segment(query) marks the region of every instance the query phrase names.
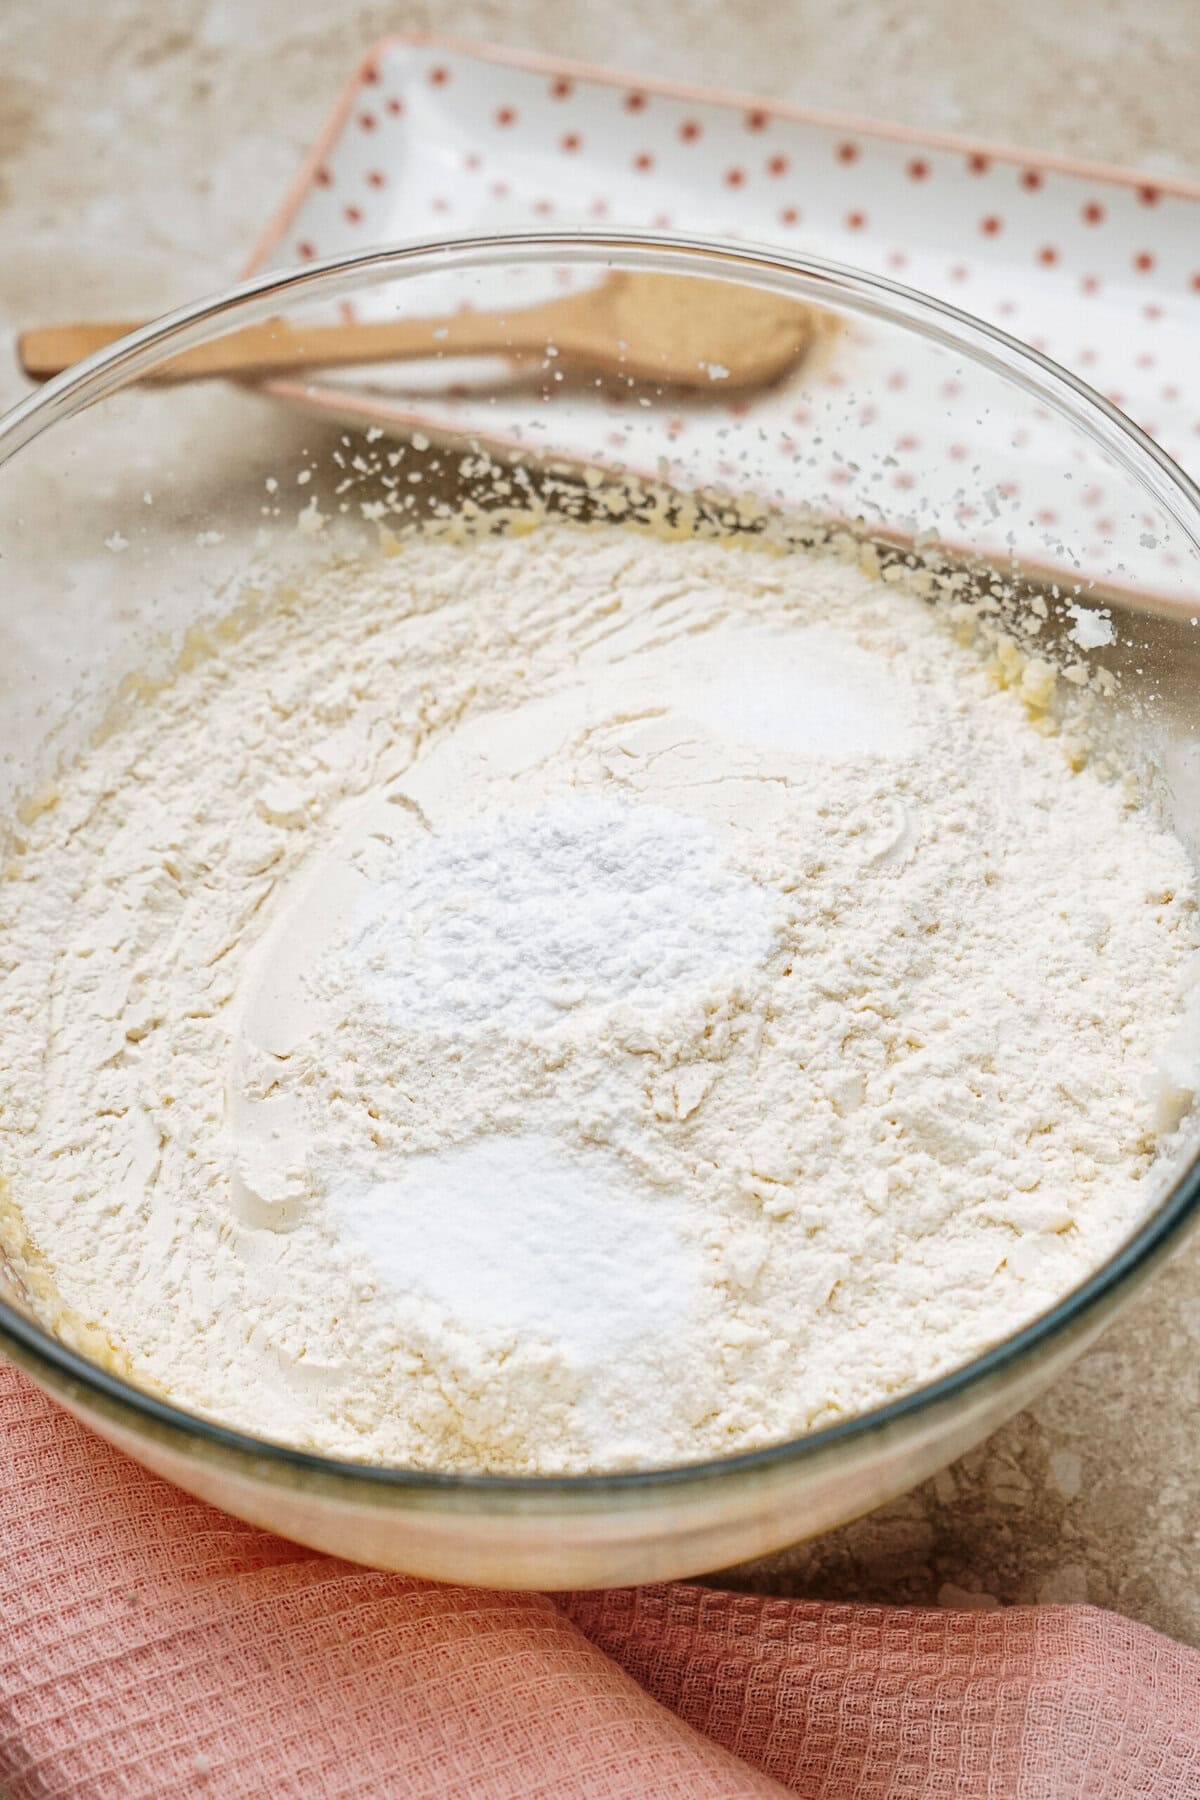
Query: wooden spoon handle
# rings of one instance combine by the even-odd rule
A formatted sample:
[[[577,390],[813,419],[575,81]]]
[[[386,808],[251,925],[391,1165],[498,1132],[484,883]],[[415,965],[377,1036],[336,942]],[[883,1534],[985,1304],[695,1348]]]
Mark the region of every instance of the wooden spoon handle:
[[[17,341],[18,362],[24,373],[33,380],[45,380],[124,334],[137,328],[136,323],[114,324],[72,324],[31,329],[19,335]]]
[[[152,376],[156,380],[182,380],[209,377],[252,377],[293,372],[302,369],[430,358],[442,355],[516,354],[543,346],[548,340],[547,308],[535,307],[509,314],[465,313],[445,317],[327,325],[293,325],[281,319],[243,328],[216,341],[180,353]],[[34,328],[18,337],[18,358],[23,371],[34,380],[45,380],[135,328],[132,322],[108,324],[84,323]]]

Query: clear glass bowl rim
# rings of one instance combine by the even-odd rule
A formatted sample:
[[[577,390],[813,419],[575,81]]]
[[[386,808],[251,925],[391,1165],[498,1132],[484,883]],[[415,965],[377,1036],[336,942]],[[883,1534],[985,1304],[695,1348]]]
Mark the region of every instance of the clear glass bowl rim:
[[[55,423],[123,388],[168,356],[277,314],[280,300],[334,299],[359,288],[449,270],[568,260],[734,280],[897,324],[998,374],[1088,436],[1150,493],[1200,556],[1200,487],[1132,421],[1075,374],[1001,330],[952,305],[883,277],[821,258],[786,253],[767,245],[690,235],[583,229],[489,234],[414,240],[270,271],[163,315],[76,364],[0,416],[0,466]],[[76,1385],[136,1431],[139,1418],[150,1428],[191,1439],[239,1463],[273,1464],[293,1477],[353,1482],[364,1499],[390,1490],[512,1498],[636,1494],[689,1483],[717,1481],[803,1462],[953,1403],[1062,1337],[1174,1248],[1188,1224],[1200,1222],[1200,1158],[1198,1154],[1157,1207],[1103,1265],[1047,1311],[979,1356],[937,1380],[846,1421],[757,1450],[690,1463],[611,1474],[516,1476],[427,1471],[327,1457],[223,1426],[156,1397],[93,1363],[0,1299],[0,1350],[7,1344],[27,1369],[45,1371],[49,1388]]]

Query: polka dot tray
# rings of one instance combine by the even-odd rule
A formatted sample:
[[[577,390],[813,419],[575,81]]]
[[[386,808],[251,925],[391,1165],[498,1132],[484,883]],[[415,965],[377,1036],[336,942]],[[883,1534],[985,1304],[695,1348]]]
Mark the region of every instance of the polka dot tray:
[[[405,239],[510,229],[629,226],[757,241],[850,263],[947,300],[1022,339],[1074,371],[1142,426],[1187,470],[1200,471],[1200,187],[808,112],[440,38],[385,38],[357,68],[292,190],[253,254],[252,272]],[[776,492],[786,495],[788,466],[819,457],[814,420],[834,401],[856,405],[872,448],[886,443],[893,509],[909,500],[912,525],[1013,543],[1045,564],[1123,569],[1131,585],[1183,600],[1193,584],[1157,515],[1146,513],[1142,566],[1113,565],[1114,508],[1101,467],[1081,468],[1065,503],[1061,479],[1039,482],[1038,413],[1008,443],[987,443],[987,469],[1002,478],[981,498],[969,486],[979,424],[968,370],[948,364],[934,405],[917,410],[894,341],[874,341],[869,330],[850,333],[796,380],[751,396],[681,396],[679,408],[638,411],[610,393],[575,392],[555,406],[554,451],[594,457],[598,442],[623,466],[736,480],[730,432],[754,426],[757,486],[773,458]],[[530,408],[524,397],[506,404],[493,369],[430,363],[287,387],[290,399],[400,429],[455,429],[504,443]],[[853,457],[823,471],[829,501],[860,511]],[[528,301],[549,297],[570,271],[528,270]],[[378,310],[404,307],[403,290],[389,289]],[[422,283],[421,312],[437,296]]]

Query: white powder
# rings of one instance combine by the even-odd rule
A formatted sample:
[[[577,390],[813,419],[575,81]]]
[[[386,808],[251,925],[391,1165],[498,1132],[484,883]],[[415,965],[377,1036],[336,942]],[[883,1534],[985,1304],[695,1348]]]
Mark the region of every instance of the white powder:
[[[1086,607],[1074,603],[1065,610],[1074,622],[1068,635],[1085,651],[1109,646],[1115,641],[1116,631],[1110,615],[1106,610]]]
[[[341,983],[357,981],[400,1027],[438,1032],[473,1031],[484,1025],[522,1031],[551,1024],[564,1011],[628,1001],[650,1010],[709,983],[727,986],[742,968],[758,966],[770,948],[777,901],[761,887],[724,869],[715,834],[699,820],[652,806],[630,808],[603,797],[553,799],[531,812],[505,812],[398,851],[356,908]]]
[[[1073,773],[1043,711],[1050,675],[998,662],[1003,689],[916,598],[835,561],[557,526],[512,540],[414,542],[395,558],[334,568],[160,693],[72,769],[24,826],[0,894],[0,1004],[6,1015],[0,1155],[28,1240],[13,1249],[50,1318],[103,1336],[136,1376],[233,1425],[340,1454],[432,1467],[538,1471],[626,1468],[754,1447],[845,1417],[949,1369],[1038,1313],[1098,1263],[1158,1196],[1160,1139],[1188,1110],[1198,1062],[1193,879],[1182,847],[1089,768]]]
[[[544,1334],[549,1326],[570,1360],[592,1367],[646,1336],[667,1334],[687,1316],[697,1272],[680,1252],[683,1221],[671,1196],[652,1206],[624,1183],[620,1164],[606,1159],[572,1160],[548,1137],[512,1135],[478,1140],[442,1155],[410,1158],[399,1179],[359,1189],[332,1186],[333,1204],[386,1279],[434,1301],[469,1328],[508,1335]]]
[[[545,1342],[577,1390],[573,1404],[585,1431],[617,1465],[640,1461],[647,1432],[665,1437],[672,1430],[673,1394],[660,1383],[661,1369],[699,1304],[703,1273],[701,1259],[688,1240],[687,1204],[680,1196],[647,1194],[630,1185],[619,1161],[602,1154],[573,1158],[551,1139],[527,1133],[481,1138],[443,1154],[409,1157],[398,1180],[357,1187],[332,1181],[331,1201],[344,1229],[392,1291],[409,1295],[448,1331],[517,1353],[523,1344]],[[637,1430],[630,1431],[629,1401],[637,1396]],[[621,1371],[618,1383],[602,1379],[615,1362]]]
[[[668,696],[671,715],[723,740],[763,750],[836,761],[871,754],[901,755],[912,747],[910,721],[885,665],[831,627],[815,624],[798,628],[783,639],[760,634],[719,632],[688,647],[687,657],[650,656],[644,671],[630,673],[620,696],[628,712],[636,699],[651,712]]]

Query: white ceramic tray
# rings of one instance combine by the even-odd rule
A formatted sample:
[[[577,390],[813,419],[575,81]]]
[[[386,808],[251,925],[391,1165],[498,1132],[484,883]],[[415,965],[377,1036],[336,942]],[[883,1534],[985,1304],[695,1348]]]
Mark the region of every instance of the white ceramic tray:
[[[356,70],[291,191],[255,250],[250,269],[290,264],[397,239],[534,226],[633,226],[754,239],[846,261],[947,299],[1018,336],[1080,374],[1137,422],[1186,468],[1200,469],[1200,185],[1145,181],[1123,172],[674,86],[441,38],[386,38]],[[722,474],[719,437],[749,409],[779,465],[781,490],[821,397],[860,383],[872,392],[871,438],[893,443],[895,508],[912,488],[912,526],[947,529],[973,521],[979,501],[963,483],[974,439],[970,393],[950,370],[937,411],[915,418],[904,374],[866,333],[783,387],[743,400],[682,402],[675,417],[642,416],[586,393],[555,407],[555,450],[586,453],[602,440],[626,466],[661,468],[686,435],[691,469],[706,438],[713,474]],[[452,427],[503,441],[508,422],[490,370],[487,411],[473,400],[471,370],[430,365],[302,391],[305,400],[395,426]],[[1027,551],[1054,562],[1063,542],[1088,565],[1109,566],[1106,540],[1115,529],[1103,483],[1083,471],[1070,501],[1040,493],[1037,423],[1017,444],[987,446]],[[1161,589],[1179,581],[1175,552],[1163,543],[1130,577]],[[826,471],[830,496],[851,507],[845,464]],[[550,295],[554,271],[529,271],[529,301]],[[513,400],[512,420],[527,415],[527,401]],[[607,412],[597,440],[595,409]],[[395,289],[379,305],[395,310]]]

